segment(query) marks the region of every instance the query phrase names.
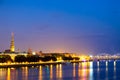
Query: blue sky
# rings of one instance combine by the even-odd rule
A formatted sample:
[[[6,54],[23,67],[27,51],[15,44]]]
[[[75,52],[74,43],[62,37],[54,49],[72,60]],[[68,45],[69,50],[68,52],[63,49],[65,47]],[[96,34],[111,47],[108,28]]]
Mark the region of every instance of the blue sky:
[[[93,54],[100,53],[115,53],[120,52],[120,36],[119,38],[120,32],[120,4],[119,6],[120,1],[118,0],[1,0],[0,3],[0,37],[1,35],[0,41],[1,47],[0,45],[0,50],[3,51],[4,49],[8,49],[10,45],[10,37],[11,32],[14,32],[15,36],[15,40],[16,50],[19,49],[22,51],[26,51],[28,48],[32,48],[32,50],[38,51],[42,50],[44,52],[67,52],[84,53],[88,53],[86,54],[93,53]]]

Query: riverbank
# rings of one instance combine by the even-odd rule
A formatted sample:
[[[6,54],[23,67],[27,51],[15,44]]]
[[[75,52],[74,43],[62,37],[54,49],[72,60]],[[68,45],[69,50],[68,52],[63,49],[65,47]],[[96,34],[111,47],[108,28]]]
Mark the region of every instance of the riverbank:
[[[84,61],[58,61],[60,62],[56,61],[50,61],[48,62],[33,62],[27,63],[29,62],[21,63],[0,63],[0,68],[4,68],[15,67],[25,67],[25,66],[29,67],[34,66],[45,65],[49,65],[53,64],[51,65],[62,64],[73,63],[77,63],[82,62]]]
[[[0,68],[4,68],[13,67],[25,67],[25,66],[29,67],[34,66],[44,65],[48,65],[53,64],[53,65],[58,64],[64,64],[66,62],[32,62],[28,63],[0,63]]]

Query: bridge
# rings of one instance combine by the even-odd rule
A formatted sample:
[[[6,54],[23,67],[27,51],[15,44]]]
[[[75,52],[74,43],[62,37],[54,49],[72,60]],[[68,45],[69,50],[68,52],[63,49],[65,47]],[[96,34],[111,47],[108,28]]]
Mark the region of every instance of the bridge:
[[[99,60],[97,61],[102,60],[120,60],[120,55],[111,55],[105,54],[107,55],[97,55],[90,58],[93,60]]]

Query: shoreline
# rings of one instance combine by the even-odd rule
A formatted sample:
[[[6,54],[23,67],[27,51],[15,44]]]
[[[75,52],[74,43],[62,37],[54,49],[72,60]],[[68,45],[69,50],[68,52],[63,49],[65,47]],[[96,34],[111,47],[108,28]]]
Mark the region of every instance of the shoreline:
[[[25,63],[0,63],[0,68],[9,68],[14,67],[12,68],[17,67],[25,67],[25,66],[29,67],[43,65],[52,65],[50,64],[54,65],[59,64],[63,64],[74,63],[87,62],[92,62],[90,61],[63,61],[59,62],[51,61],[53,62],[50,61],[48,62],[33,62],[27,63],[29,62]]]
[[[22,67],[30,67],[34,66],[47,65],[51,65],[64,64],[75,63],[88,62],[92,62],[97,60],[90,60],[88,61],[56,61],[42,62],[32,62],[28,63],[30,62],[27,62],[23,63],[25,62],[21,63],[0,63],[0,68],[9,68]],[[109,60],[104,60],[107,61]],[[101,59],[101,61],[102,61],[102,60]],[[113,61],[114,61],[114,60],[113,59]]]
[[[54,64],[52,65],[59,64],[64,64],[66,62],[31,62],[29,63],[0,63],[0,68],[5,68],[18,67],[25,67],[25,66],[29,67],[43,65],[47,65]]]

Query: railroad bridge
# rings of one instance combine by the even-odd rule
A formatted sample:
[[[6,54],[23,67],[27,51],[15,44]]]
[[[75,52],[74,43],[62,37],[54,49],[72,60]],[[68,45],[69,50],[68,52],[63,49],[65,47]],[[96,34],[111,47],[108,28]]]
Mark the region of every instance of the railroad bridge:
[[[93,56],[92,59],[95,60],[120,60],[120,55],[95,55],[97,56]]]

